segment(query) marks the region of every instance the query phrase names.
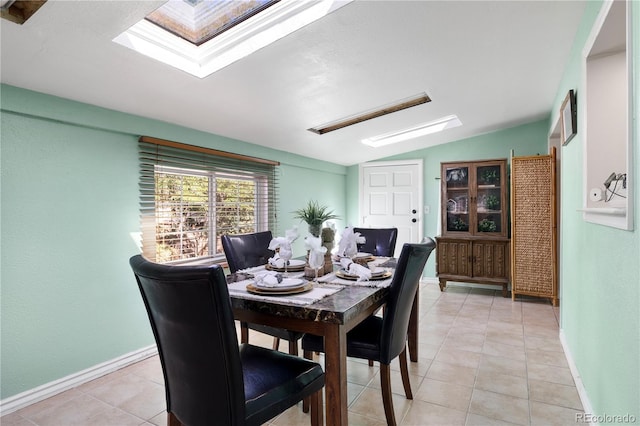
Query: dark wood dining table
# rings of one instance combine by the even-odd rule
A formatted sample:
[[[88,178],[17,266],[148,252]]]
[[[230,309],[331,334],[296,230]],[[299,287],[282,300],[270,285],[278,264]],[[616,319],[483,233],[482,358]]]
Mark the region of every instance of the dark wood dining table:
[[[389,289],[384,288],[350,285],[346,285],[343,289],[312,304],[306,305],[298,305],[270,300],[262,300],[248,299],[231,295],[232,306],[236,320],[267,325],[323,336],[325,341],[325,409],[326,425],[348,425],[347,403],[346,338],[347,332],[384,305]],[[409,332],[409,352],[416,357],[410,356],[411,361],[417,361],[417,296],[416,296]],[[248,278],[242,274],[233,274],[229,276],[229,281],[239,281]]]

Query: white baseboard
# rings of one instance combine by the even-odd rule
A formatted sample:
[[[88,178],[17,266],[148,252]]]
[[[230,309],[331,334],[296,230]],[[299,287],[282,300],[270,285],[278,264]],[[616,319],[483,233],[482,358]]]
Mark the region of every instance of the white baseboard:
[[[420,281],[421,283],[432,284],[439,284],[439,280],[437,278],[431,277],[422,277]]]
[[[465,287],[483,289],[489,290],[500,291],[503,285],[498,283],[496,284],[469,283],[461,282],[447,281],[446,287]],[[500,285],[500,288],[495,287]]]
[[[94,366],[84,370],[15,395],[4,399],[0,401],[0,412],[3,416],[10,413],[85,383],[157,354],[157,349],[156,345],[152,345],[127,354],[114,359]]]
[[[585,414],[593,414],[594,411],[589,399],[586,389],[574,361],[564,333],[564,329],[560,329],[559,334],[559,338],[572,375],[582,404],[583,408]],[[590,424],[597,424],[592,422]]]

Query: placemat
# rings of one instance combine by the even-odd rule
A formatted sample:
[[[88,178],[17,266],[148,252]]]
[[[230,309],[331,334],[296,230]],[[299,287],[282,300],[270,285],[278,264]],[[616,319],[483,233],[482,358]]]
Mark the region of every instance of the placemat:
[[[228,284],[229,292],[231,296],[254,300],[261,300],[275,302],[282,302],[300,305],[306,305],[314,303],[343,289],[343,286],[327,284],[314,284],[314,287],[311,291],[299,294],[290,295],[272,296],[254,294],[247,291],[246,286],[254,281],[252,280],[244,280],[237,282]]]
[[[322,283],[342,285],[362,286],[369,287],[376,287],[383,288],[387,287],[391,284],[392,278],[388,278],[383,280],[378,280],[360,281],[350,280],[337,277],[335,272],[334,272],[318,278],[318,281]]]
[[[257,273],[264,272],[276,272],[274,271],[269,271],[266,269],[266,265],[262,265],[258,266],[239,270],[235,274],[251,274],[253,275]],[[304,271],[288,271],[286,277],[291,278],[302,278],[304,275]],[[279,273],[284,274],[284,271]]]

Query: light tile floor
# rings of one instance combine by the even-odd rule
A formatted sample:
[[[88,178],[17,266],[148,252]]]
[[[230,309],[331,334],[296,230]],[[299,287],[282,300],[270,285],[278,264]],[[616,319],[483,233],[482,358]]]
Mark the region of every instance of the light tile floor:
[[[575,424],[576,414],[583,410],[577,391],[558,337],[558,322],[559,310],[543,299],[519,298],[514,302],[497,291],[451,285],[442,294],[437,284],[422,283],[420,297],[420,325],[419,362],[409,364],[414,400],[405,400],[397,362],[392,363],[392,384],[396,417],[401,425],[560,425]],[[154,356],[113,373],[17,411],[0,418],[1,426],[134,425],[166,425],[163,378],[158,357]],[[349,359],[348,366],[349,425],[385,425],[377,365],[370,368],[365,361]],[[272,426],[309,424],[309,418],[303,413],[299,404],[271,421]],[[250,338],[252,343],[271,347],[271,338],[255,333]]]

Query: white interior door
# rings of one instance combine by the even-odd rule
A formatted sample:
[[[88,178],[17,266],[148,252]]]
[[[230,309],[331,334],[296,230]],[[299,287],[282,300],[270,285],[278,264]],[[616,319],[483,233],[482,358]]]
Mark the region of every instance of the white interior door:
[[[359,226],[375,228],[398,227],[398,236],[395,253],[397,257],[403,244],[419,242],[422,238],[423,232],[423,205],[423,167],[422,160],[405,160],[407,161],[363,163],[360,167],[360,187]]]

